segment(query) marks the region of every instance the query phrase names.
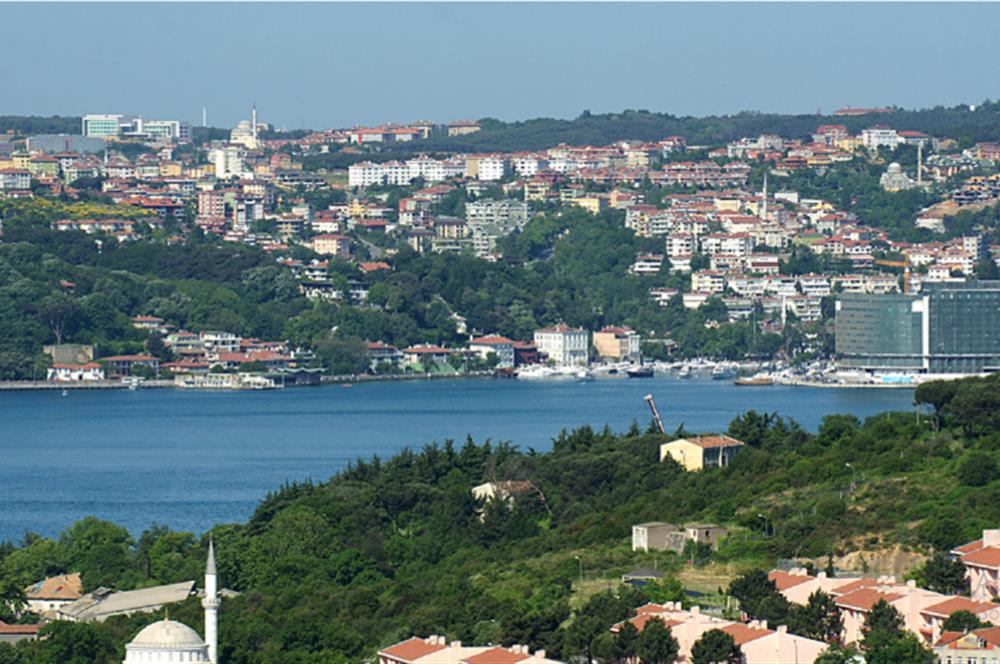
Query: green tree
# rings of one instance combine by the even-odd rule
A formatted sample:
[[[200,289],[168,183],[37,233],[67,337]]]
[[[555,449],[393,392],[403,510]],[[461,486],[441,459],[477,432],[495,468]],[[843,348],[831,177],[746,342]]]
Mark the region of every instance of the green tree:
[[[982,621],[975,614],[970,611],[964,610],[959,610],[950,615],[944,622],[942,626],[942,631],[954,631],[961,632],[972,631],[983,627],[987,627],[989,624]]]
[[[731,635],[719,629],[713,629],[704,633],[692,646],[691,655],[692,664],[738,664],[742,659],[742,653]]]
[[[934,591],[946,594],[961,594],[967,591],[967,580],[965,576],[965,568],[962,563],[941,552],[936,552],[918,571],[917,575],[922,582],[920,585]]]
[[[70,568],[80,572],[85,591],[91,591],[101,586],[114,587],[128,566],[132,539],[127,530],[109,522],[100,520],[94,517],[87,517],[71,526],[60,535],[60,545]]]
[[[669,664],[675,661],[679,653],[679,644],[661,618],[655,617],[647,621],[642,631],[639,635],[636,650],[639,659],[645,664]]]
[[[729,594],[738,600],[742,611],[755,618],[763,618],[771,620],[780,619],[782,609],[787,613],[787,603],[777,590],[775,583],[769,579],[766,571],[755,569],[741,575],[732,581],[729,587]]]
[[[600,662],[607,664],[616,664],[623,660],[618,639],[615,635],[605,630],[594,638],[592,647],[593,653]]]
[[[844,646],[838,643],[834,643],[822,654],[815,660],[814,664],[853,664],[858,661],[859,651],[853,646]]]
[[[947,381],[937,380],[920,383],[915,390],[914,402],[919,405],[925,404],[931,406],[934,410],[934,422],[935,430],[939,429],[944,415],[948,406],[954,398],[958,388],[958,381]]]
[[[637,651],[639,636],[639,632],[632,622],[626,621],[620,627],[617,635],[620,655],[627,660],[631,659],[637,655]]]
[[[797,606],[791,609],[789,615],[789,628],[793,633],[809,638],[830,643],[840,638],[842,623],[840,613],[833,598],[824,592],[817,590],[811,594],[805,606]]]
[[[685,594],[683,584],[673,575],[667,575],[656,581],[649,583],[642,588],[642,592],[650,601],[658,603],[673,602],[679,602],[685,599]]]
[[[960,482],[965,485],[975,487],[985,486],[997,478],[998,474],[997,464],[991,455],[982,451],[973,451],[960,461],[958,468],[957,475]]]
[[[109,630],[101,624],[75,622],[55,621],[45,626],[39,633],[39,640],[33,644],[33,662],[41,664],[117,664],[120,660]]]
[[[933,664],[935,657],[932,652],[926,649],[915,636],[904,629],[904,621],[900,613],[884,600],[879,600],[870,610],[866,617],[861,645],[866,661],[870,664]]]

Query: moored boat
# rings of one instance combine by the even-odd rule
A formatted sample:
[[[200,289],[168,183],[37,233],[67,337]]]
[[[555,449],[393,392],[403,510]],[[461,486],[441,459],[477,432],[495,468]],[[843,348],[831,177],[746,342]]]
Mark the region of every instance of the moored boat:
[[[749,377],[741,377],[734,380],[734,384],[738,386],[769,386],[774,384],[774,380],[770,377],[765,375],[757,375]]]

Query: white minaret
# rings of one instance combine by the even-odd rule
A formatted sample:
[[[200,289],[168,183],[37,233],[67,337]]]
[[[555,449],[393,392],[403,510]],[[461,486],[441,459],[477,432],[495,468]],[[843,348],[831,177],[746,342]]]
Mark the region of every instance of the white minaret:
[[[205,642],[208,648],[208,654],[211,664],[218,664],[218,634],[217,630],[219,603],[216,566],[213,541],[210,537],[205,573],[205,595],[202,603],[205,613]]]
[[[918,186],[922,185],[923,159],[922,161],[922,148],[923,142],[921,141],[917,143],[917,184]]]
[[[768,203],[768,192],[767,171],[765,171],[764,176],[762,198],[761,214],[761,218],[765,221],[767,221]]]
[[[256,147],[258,137],[257,120],[257,114],[255,101],[252,107],[252,113],[251,124],[253,141]]]

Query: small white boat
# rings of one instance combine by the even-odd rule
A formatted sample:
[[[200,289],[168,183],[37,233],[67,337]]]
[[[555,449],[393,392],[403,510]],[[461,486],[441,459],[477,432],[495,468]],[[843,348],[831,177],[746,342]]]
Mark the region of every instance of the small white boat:
[[[687,379],[692,377],[692,371],[690,366],[685,364],[679,370],[677,374],[678,378]]]
[[[713,369],[711,374],[713,379],[718,380],[730,379],[735,377],[735,371],[729,366],[722,364],[717,364]]]

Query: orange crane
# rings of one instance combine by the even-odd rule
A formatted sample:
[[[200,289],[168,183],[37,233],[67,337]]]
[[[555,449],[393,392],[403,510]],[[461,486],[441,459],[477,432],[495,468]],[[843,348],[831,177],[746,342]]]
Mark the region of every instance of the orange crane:
[[[666,432],[659,412],[654,402],[652,394],[647,394],[644,398],[651,410],[656,424],[662,434],[666,434]]]
[[[903,293],[908,293],[910,286],[910,266],[909,259],[901,260],[903,261],[883,259],[875,259],[874,263],[881,266],[890,267],[903,268],[904,272]]]

